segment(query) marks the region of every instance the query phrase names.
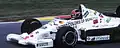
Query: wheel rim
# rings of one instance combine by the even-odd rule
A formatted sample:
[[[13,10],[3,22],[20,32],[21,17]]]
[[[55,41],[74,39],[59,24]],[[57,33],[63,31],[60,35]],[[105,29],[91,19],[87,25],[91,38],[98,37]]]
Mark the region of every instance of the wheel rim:
[[[39,25],[40,24],[36,21],[32,21],[31,23],[30,21],[30,26],[32,27],[36,27],[36,29]]]
[[[30,24],[39,23],[37,21],[33,21],[31,22],[30,23]]]
[[[30,30],[32,31],[40,27],[40,23],[36,21],[31,21],[33,22],[30,22],[29,26],[30,24]]]
[[[75,33],[72,31],[68,31],[65,35],[64,37],[63,35],[63,42],[64,42],[68,45],[74,45],[77,41],[76,37],[76,33]]]

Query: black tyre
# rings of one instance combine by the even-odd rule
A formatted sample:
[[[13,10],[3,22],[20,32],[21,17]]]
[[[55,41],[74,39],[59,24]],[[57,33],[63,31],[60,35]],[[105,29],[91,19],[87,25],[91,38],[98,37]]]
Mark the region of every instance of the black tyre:
[[[71,27],[61,27],[56,34],[56,38],[54,43],[54,47],[57,48],[71,48],[75,47],[76,43],[77,43],[78,37],[77,32],[75,31],[76,30]]]
[[[116,10],[116,13],[117,17],[120,17],[120,6],[118,6]]]
[[[39,20],[35,19],[27,19],[22,23],[21,28],[21,33],[23,33],[27,32],[28,34],[37,29],[41,27],[42,25]]]

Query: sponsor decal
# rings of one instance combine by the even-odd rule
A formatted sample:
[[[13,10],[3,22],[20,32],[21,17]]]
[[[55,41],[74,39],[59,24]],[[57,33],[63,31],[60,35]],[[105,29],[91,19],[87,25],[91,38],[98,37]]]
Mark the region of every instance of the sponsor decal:
[[[38,31],[35,33],[38,34],[40,32]]]
[[[98,23],[98,19],[94,20],[93,19],[93,24],[97,24]]]
[[[100,13],[99,16],[100,18],[104,18],[102,13]]]
[[[101,12],[99,15],[100,19],[100,23],[102,23],[103,18],[104,18]]]
[[[113,26],[115,25],[110,25],[107,24],[103,25],[94,25],[91,27],[105,27],[109,26]]]
[[[64,21],[59,21],[60,24],[64,24]]]
[[[97,11],[95,11],[94,13],[96,16],[97,12]]]
[[[91,27],[100,27],[98,25],[94,25]]]
[[[46,42],[44,43],[39,43],[38,42],[37,47],[40,46],[48,46],[48,43]]]
[[[30,35],[30,37],[34,37],[34,35]]]
[[[110,40],[110,35],[103,35],[101,36],[87,36],[87,41],[95,41],[106,40]]]
[[[104,18],[102,15],[98,17],[103,18]]]
[[[42,37],[49,37],[49,34],[47,33],[45,34],[43,34]]]
[[[107,18],[106,21],[108,24],[111,20],[111,18]]]
[[[64,25],[62,26],[67,26],[76,27],[77,24],[82,24],[80,23],[88,22],[94,19],[96,19],[96,17],[93,17],[93,18],[81,19],[82,20],[70,21],[68,22]]]
[[[48,27],[46,26],[42,26],[41,29],[46,29]]]
[[[86,17],[87,17],[87,16],[89,13],[90,12],[86,11],[83,16]]]
[[[102,23],[102,19],[100,19],[100,23]]]

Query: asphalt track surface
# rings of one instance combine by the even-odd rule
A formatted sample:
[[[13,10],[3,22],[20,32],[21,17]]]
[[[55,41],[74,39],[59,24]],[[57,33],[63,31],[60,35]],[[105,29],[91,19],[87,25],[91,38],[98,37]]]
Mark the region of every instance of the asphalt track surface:
[[[7,42],[6,39],[6,35],[10,33],[15,33],[20,34],[20,30],[21,22],[11,22],[5,23],[7,22],[1,22],[0,25],[0,48],[34,48],[31,46],[32,47],[28,46],[23,46],[16,43]],[[78,44],[77,44],[76,48],[120,48],[120,42],[115,42],[113,43],[108,43],[96,44],[92,45],[80,44],[82,43]],[[48,23],[46,21],[42,21],[43,24]]]

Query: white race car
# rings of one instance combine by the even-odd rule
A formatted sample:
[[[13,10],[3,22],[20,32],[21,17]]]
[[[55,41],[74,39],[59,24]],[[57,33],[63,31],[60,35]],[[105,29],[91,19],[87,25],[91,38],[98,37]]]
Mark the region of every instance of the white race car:
[[[82,19],[77,19],[73,20],[70,15],[66,16],[58,16],[54,18],[55,19],[46,24],[42,26],[42,25],[39,20],[33,19],[26,19],[23,23],[21,27],[21,30],[22,34],[8,34],[6,38],[8,42],[9,41],[17,41],[19,45],[20,44],[24,45],[28,45],[30,44],[35,45],[36,48],[53,47],[59,48],[63,48],[74,47],[78,41],[84,42],[88,42],[105,41],[112,41],[118,39],[120,39],[119,37],[120,37],[120,24],[119,11],[120,11],[119,6],[117,10],[116,9],[116,14],[112,13],[112,14],[107,13],[103,14],[94,10],[87,8],[82,4],[80,4],[80,8],[82,9]]]

